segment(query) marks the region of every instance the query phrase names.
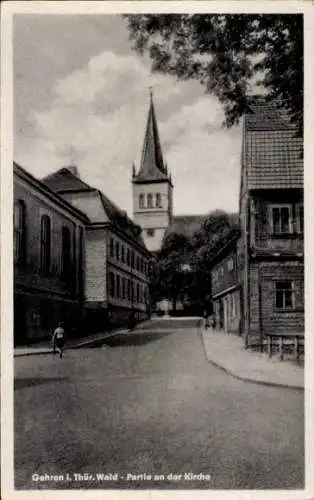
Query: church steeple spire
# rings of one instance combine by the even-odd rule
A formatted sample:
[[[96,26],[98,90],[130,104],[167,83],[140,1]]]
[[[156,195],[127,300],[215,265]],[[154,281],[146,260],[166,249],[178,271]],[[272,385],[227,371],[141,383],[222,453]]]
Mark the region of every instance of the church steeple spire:
[[[142,152],[141,162],[138,174],[135,176],[134,181],[167,180],[168,177],[164,163],[163,158],[160,141],[153,98],[152,88],[150,87],[149,91],[150,97],[150,103],[145,134]]]

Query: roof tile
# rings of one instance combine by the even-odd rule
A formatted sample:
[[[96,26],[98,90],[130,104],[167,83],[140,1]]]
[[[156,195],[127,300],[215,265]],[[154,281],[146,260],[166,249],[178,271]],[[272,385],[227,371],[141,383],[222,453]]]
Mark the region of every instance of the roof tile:
[[[245,153],[244,158],[247,171],[247,181],[249,189],[272,188],[303,188],[303,139],[297,136],[297,126],[291,123],[286,112],[272,104],[265,104],[259,103],[251,106],[251,113],[245,116]]]

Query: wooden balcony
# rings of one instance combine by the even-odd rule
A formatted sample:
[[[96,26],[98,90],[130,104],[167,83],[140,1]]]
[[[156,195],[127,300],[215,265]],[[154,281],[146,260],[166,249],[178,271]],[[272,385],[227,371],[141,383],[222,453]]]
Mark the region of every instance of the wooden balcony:
[[[256,231],[254,236],[251,239],[251,249],[254,251],[265,251],[274,253],[279,252],[277,253],[302,254],[303,256],[304,250],[304,242],[302,233],[292,233],[272,234],[271,232],[263,231]]]

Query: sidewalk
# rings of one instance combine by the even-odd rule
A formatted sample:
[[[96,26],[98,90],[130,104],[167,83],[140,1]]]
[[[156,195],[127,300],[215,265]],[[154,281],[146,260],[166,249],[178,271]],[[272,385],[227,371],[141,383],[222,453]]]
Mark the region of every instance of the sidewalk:
[[[96,345],[100,345],[104,339],[109,338],[115,335],[127,333],[130,330],[124,329],[119,329],[108,332],[104,332],[82,338],[78,339],[72,339],[67,342],[64,349],[66,350],[71,349],[76,349],[89,346]],[[31,346],[23,346],[14,348],[14,357],[31,355],[48,354],[52,354],[52,346],[51,342],[47,341],[39,344],[35,344]]]
[[[268,358],[267,354],[255,352],[244,348],[243,342],[242,338],[232,334],[226,334],[210,329],[206,330],[201,328],[202,337],[206,355],[209,361],[218,366],[236,378],[260,384],[300,389],[304,389],[304,368],[289,361],[280,361],[277,357]]]

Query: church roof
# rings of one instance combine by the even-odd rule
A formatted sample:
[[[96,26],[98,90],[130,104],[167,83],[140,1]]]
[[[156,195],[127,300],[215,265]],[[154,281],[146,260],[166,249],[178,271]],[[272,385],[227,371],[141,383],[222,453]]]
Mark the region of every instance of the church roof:
[[[173,233],[184,236],[190,239],[194,234],[194,233],[200,229],[202,224],[209,215],[179,215],[173,217],[170,224],[165,233],[164,238],[166,238],[169,234]]]
[[[163,180],[169,180],[167,170],[167,168],[164,163],[158,130],[155,110],[152,95],[151,93],[150,103],[144,140],[142,154],[140,167],[138,173],[133,175],[133,182],[151,182]]]
[[[55,192],[62,196],[77,194],[79,196],[85,194],[94,199],[94,203],[84,201],[84,206],[92,223],[111,222],[111,224],[137,242],[142,247],[146,248],[141,235],[141,228],[137,225],[127,216],[126,212],[122,210],[109,199],[104,193],[81,180],[78,176],[74,174],[72,168],[63,168],[44,178],[42,182]]]

